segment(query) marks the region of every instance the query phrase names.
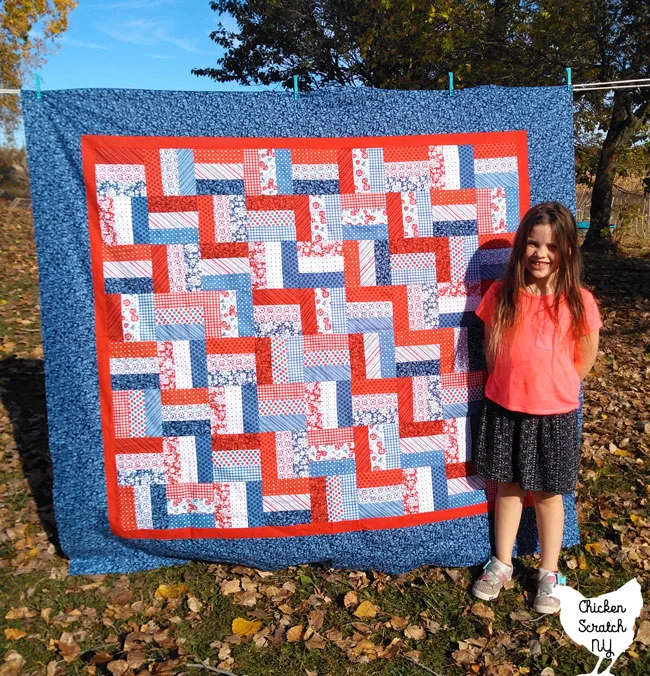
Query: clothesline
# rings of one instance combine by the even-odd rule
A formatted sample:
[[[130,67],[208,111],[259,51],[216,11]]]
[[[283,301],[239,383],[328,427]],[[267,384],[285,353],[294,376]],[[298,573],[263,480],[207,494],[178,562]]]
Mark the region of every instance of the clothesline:
[[[598,82],[590,83],[580,83],[573,86],[573,90],[578,92],[587,91],[607,90],[626,89],[641,87],[650,87],[650,78],[644,78],[642,79],[634,79],[619,81]]]
[[[617,81],[601,82],[581,83],[570,85],[574,92],[606,90],[628,89],[650,87],[650,78],[644,78],[642,79],[634,79]],[[21,90],[19,89],[0,89],[0,94],[20,95]]]

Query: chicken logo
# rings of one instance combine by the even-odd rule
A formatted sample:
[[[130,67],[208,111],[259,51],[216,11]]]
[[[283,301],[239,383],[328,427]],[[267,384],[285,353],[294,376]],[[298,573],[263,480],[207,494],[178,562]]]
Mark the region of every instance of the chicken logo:
[[[560,620],[564,630],[574,642],[585,647],[598,657],[598,661],[592,672],[578,676],[589,676],[596,675],[604,658],[612,661],[601,674],[612,674],[611,669],[617,659],[632,644],[635,634],[635,620],[639,615],[643,605],[640,583],[634,578],[615,591],[592,598],[586,598],[579,592],[571,587],[559,585],[552,592],[561,600]]]

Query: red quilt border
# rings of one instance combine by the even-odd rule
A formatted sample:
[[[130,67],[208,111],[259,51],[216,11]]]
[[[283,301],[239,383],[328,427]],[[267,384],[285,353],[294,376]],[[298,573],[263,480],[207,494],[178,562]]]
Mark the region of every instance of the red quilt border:
[[[341,137],[326,138],[308,137],[171,137],[81,135],[82,166],[88,211],[91,269],[95,308],[95,324],[98,365],[100,413],[103,437],[109,526],[114,534],[124,538],[161,539],[216,538],[228,539],[243,538],[270,538],[318,535],[414,526],[486,513],[494,509],[491,501],[463,507],[403,516],[370,518],[351,521],[230,529],[208,528],[152,529],[130,530],[121,527],[115,452],[110,369],[106,298],[104,287],[101,232],[97,200],[95,168],[97,154],[100,148],[136,147],[146,149],[175,148],[249,148],[268,147],[334,149],[376,146],[383,147],[402,147],[412,145],[483,144],[487,142],[512,143],[516,146],[519,181],[520,218],[530,206],[527,133],[524,129],[518,131],[395,136]],[[528,495],[524,504],[533,504]]]

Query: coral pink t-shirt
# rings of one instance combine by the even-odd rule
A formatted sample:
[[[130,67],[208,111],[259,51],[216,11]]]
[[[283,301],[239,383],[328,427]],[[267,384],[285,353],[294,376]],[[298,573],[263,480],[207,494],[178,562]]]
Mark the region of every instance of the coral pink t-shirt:
[[[508,410],[537,415],[565,413],[576,409],[579,405],[580,378],[574,365],[575,341],[569,331],[570,323],[570,312],[565,300],[560,303],[557,331],[552,316],[553,294],[541,296],[521,291],[520,297],[523,304],[520,321],[513,334],[510,348],[506,354],[498,354],[486,384],[485,396]],[[583,335],[594,332],[602,326],[599,310],[591,293],[582,287],[582,296],[585,309],[586,328]],[[493,284],[481,301],[476,313],[486,325],[491,325],[496,301],[496,295],[502,284],[500,280]]]

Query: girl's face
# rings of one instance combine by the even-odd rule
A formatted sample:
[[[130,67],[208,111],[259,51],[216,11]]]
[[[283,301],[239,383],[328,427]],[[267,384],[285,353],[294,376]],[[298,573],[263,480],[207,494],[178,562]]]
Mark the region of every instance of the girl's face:
[[[531,230],[528,236],[523,261],[526,277],[528,283],[548,283],[558,268],[559,262],[559,253],[551,225],[536,224]]]

